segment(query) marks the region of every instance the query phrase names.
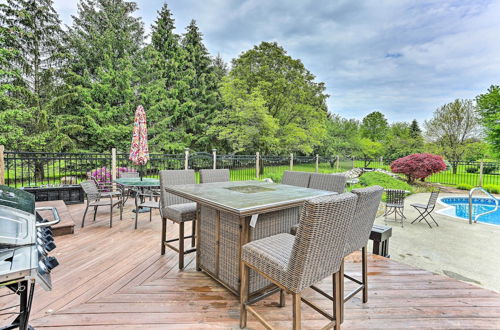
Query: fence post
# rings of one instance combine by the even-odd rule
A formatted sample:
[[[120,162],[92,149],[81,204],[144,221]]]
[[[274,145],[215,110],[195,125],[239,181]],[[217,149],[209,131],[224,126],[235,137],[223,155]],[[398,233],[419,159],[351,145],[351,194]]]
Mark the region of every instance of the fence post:
[[[216,149],[212,149],[213,157],[213,169],[216,169]]]
[[[116,180],[117,176],[116,157],[116,148],[112,148],[111,151],[111,178],[113,183],[112,186],[112,187],[113,192],[116,188],[116,184],[113,182]]]
[[[293,153],[290,153],[290,171],[293,171]]]
[[[483,185],[483,168],[484,164],[482,159],[480,162],[480,166],[479,181],[479,186],[482,187]]]
[[[354,170],[355,166],[355,157],[352,157],[352,167]]]
[[[185,153],[184,168],[186,170],[188,170],[188,166],[189,154],[189,148],[185,148]]]
[[[320,155],[316,154],[316,158],[315,171],[317,174],[319,171],[319,156]]]
[[[4,153],[4,145],[0,145],[0,184],[3,185],[5,184],[5,172]]]
[[[340,157],[338,154],[336,157],[336,166],[337,172],[340,168]]]
[[[256,178],[259,179],[260,175],[260,153],[258,152],[256,152]]]
[[[380,156],[379,162],[379,166],[382,170],[383,166],[383,156]]]

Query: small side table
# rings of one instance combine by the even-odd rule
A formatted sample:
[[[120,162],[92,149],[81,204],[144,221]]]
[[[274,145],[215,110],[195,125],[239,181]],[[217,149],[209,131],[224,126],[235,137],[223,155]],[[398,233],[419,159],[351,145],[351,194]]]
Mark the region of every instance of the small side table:
[[[392,228],[387,226],[379,225],[373,225],[372,230],[369,237],[370,240],[373,240],[373,249],[372,253],[378,255],[388,258],[390,258],[389,251],[388,253],[389,245],[389,239],[392,235]]]

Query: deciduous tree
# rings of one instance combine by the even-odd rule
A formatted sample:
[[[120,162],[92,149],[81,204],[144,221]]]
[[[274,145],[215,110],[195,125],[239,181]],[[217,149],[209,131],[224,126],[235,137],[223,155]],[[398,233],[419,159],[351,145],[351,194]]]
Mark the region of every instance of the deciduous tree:
[[[462,100],[458,99],[437,109],[434,113],[433,118],[425,122],[426,134],[427,138],[432,142],[441,147],[442,152],[451,163],[452,161],[453,173],[456,173],[457,167],[457,162],[461,160],[466,149],[466,145],[471,142],[471,138],[479,136],[479,124],[475,106],[472,100]]]
[[[488,89],[487,93],[479,95],[476,99],[478,110],[481,120],[481,122],[484,127],[487,141],[491,144],[491,148],[496,157],[500,158],[500,86],[492,86]]]

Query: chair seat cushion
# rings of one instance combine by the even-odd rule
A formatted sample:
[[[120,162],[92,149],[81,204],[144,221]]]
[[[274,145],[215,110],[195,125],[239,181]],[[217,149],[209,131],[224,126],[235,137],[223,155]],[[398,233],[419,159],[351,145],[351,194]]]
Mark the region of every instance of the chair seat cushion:
[[[290,287],[290,280],[287,276],[287,271],[295,239],[295,236],[286,233],[282,233],[276,235],[250,242],[244,245],[242,249],[242,260],[265,274],[281,283],[286,287]]]
[[[149,200],[147,200],[142,203],[141,203],[137,206],[141,207],[154,208],[158,209],[160,208],[160,204],[159,201]]]
[[[192,202],[193,203],[187,203],[168,205],[170,206],[165,207],[164,212],[164,216],[168,219],[178,222],[193,221],[196,219],[196,213],[197,207],[196,203]]]
[[[411,204],[411,206],[418,208],[422,208],[426,209],[427,207],[428,206],[424,204],[414,203],[416,204]]]

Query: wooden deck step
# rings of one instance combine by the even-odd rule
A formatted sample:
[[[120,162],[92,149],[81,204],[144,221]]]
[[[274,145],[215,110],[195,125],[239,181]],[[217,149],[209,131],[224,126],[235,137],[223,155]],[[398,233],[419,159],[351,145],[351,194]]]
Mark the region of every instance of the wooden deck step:
[[[75,223],[71,214],[69,210],[64,201],[60,200],[53,201],[36,202],[36,207],[48,207],[46,206],[56,207],[60,217],[62,221],[59,224],[52,226],[53,231],[55,236],[60,236],[70,234],[74,234]],[[39,211],[40,215],[46,219],[53,220],[52,212],[48,211]]]

